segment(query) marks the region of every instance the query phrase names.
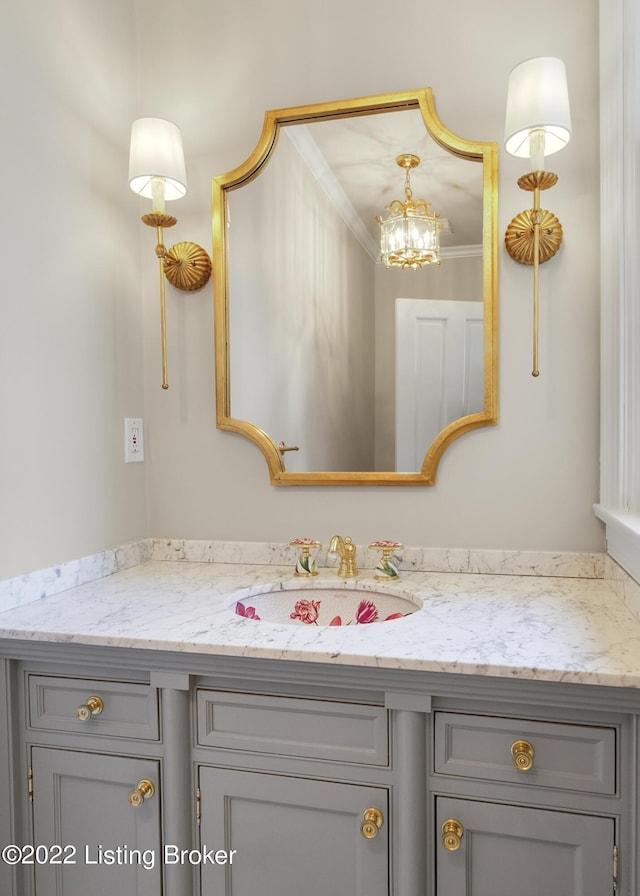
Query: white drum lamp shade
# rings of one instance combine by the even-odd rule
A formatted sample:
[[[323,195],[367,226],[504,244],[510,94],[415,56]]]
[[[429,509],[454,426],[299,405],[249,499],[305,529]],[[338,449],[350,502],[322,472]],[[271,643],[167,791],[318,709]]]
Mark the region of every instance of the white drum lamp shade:
[[[129,184],[133,191],[147,198],[154,198],[154,182],[161,178],[164,183],[164,199],[169,200],[179,199],[187,193],[186,169],[180,129],[170,121],[154,118],[142,118],[133,122],[131,133],[129,173]]]
[[[505,125],[505,148],[512,156],[528,158],[532,156],[532,136],[544,132],[543,155],[549,155],[561,149],[568,143],[571,136],[571,122],[565,63],[561,59],[554,57],[537,57],[522,62],[512,70],[509,77]]]

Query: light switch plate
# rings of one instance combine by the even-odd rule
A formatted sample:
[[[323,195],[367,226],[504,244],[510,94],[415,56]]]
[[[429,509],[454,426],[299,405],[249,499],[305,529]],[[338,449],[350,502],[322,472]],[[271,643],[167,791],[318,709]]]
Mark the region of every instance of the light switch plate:
[[[124,423],[125,453],[125,463],[144,462],[144,454],[143,420],[140,418],[125,418]]]

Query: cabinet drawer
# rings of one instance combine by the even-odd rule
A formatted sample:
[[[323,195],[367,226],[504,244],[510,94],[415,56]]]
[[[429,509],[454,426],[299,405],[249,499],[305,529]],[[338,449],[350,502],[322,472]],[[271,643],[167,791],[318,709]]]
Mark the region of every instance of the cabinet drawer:
[[[439,773],[498,782],[539,786],[601,794],[614,794],[616,786],[616,730],[612,728],[461,714],[438,711],[435,718],[435,771]],[[520,770],[516,765],[519,755],[524,765],[530,756],[532,763],[530,770]]]
[[[28,679],[28,724],[31,729],[149,740],[158,740],[158,711],[156,690],[148,685],[136,683],[30,675]],[[91,713],[91,698],[97,698],[102,702],[102,711]],[[89,706],[89,711],[85,710],[86,720],[79,718],[78,709]]]
[[[387,712],[382,707],[304,699],[243,694],[233,694],[200,689],[197,694],[197,721],[198,743],[206,747],[232,749],[286,756],[358,763],[383,766],[388,764],[388,745]]]

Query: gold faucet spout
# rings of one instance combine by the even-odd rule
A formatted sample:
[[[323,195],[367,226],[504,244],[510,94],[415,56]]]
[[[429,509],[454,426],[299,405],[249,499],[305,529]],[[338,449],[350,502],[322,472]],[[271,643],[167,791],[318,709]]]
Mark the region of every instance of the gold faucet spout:
[[[334,535],[330,542],[329,549],[329,553],[333,554],[337,553],[340,559],[337,575],[341,578],[354,578],[358,576],[358,570],[356,564],[356,546],[350,537],[343,538],[338,535]]]

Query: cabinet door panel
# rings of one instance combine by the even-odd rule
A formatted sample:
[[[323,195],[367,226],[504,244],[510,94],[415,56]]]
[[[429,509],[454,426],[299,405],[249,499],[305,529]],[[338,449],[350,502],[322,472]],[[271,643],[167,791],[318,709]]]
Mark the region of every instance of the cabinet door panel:
[[[130,896],[157,896],[161,894],[162,868],[160,846],[160,802],[157,794],[135,809],[128,803],[128,792],[143,778],[150,779],[157,788],[159,781],[159,765],[157,761],[44,748],[32,748],[34,844],[74,846],[73,864],[35,864],[36,896],[111,896],[118,892]]]
[[[464,828],[460,849],[449,853],[440,842],[437,849],[437,896],[495,896],[499,894],[516,893],[520,896],[599,896],[612,892],[612,853],[614,842],[614,823],[611,819],[538,809],[517,807],[457,799],[439,798],[437,802],[437,836],[445,819],[455,818]]]
[[[201,806],[201,845],[210,848],[236,850],[231,864],[216,867],[209,864],[202,865],[202,896],[255,896],[258,892],[282,896],[324,896],[341,893],[357,896],[386,896],[388,889],[387,790],[378,788],[205,767],[200,769]],[[360,832],[363,812],[370,807],[381,809],[385,819],[376,837],[367,841]]]

